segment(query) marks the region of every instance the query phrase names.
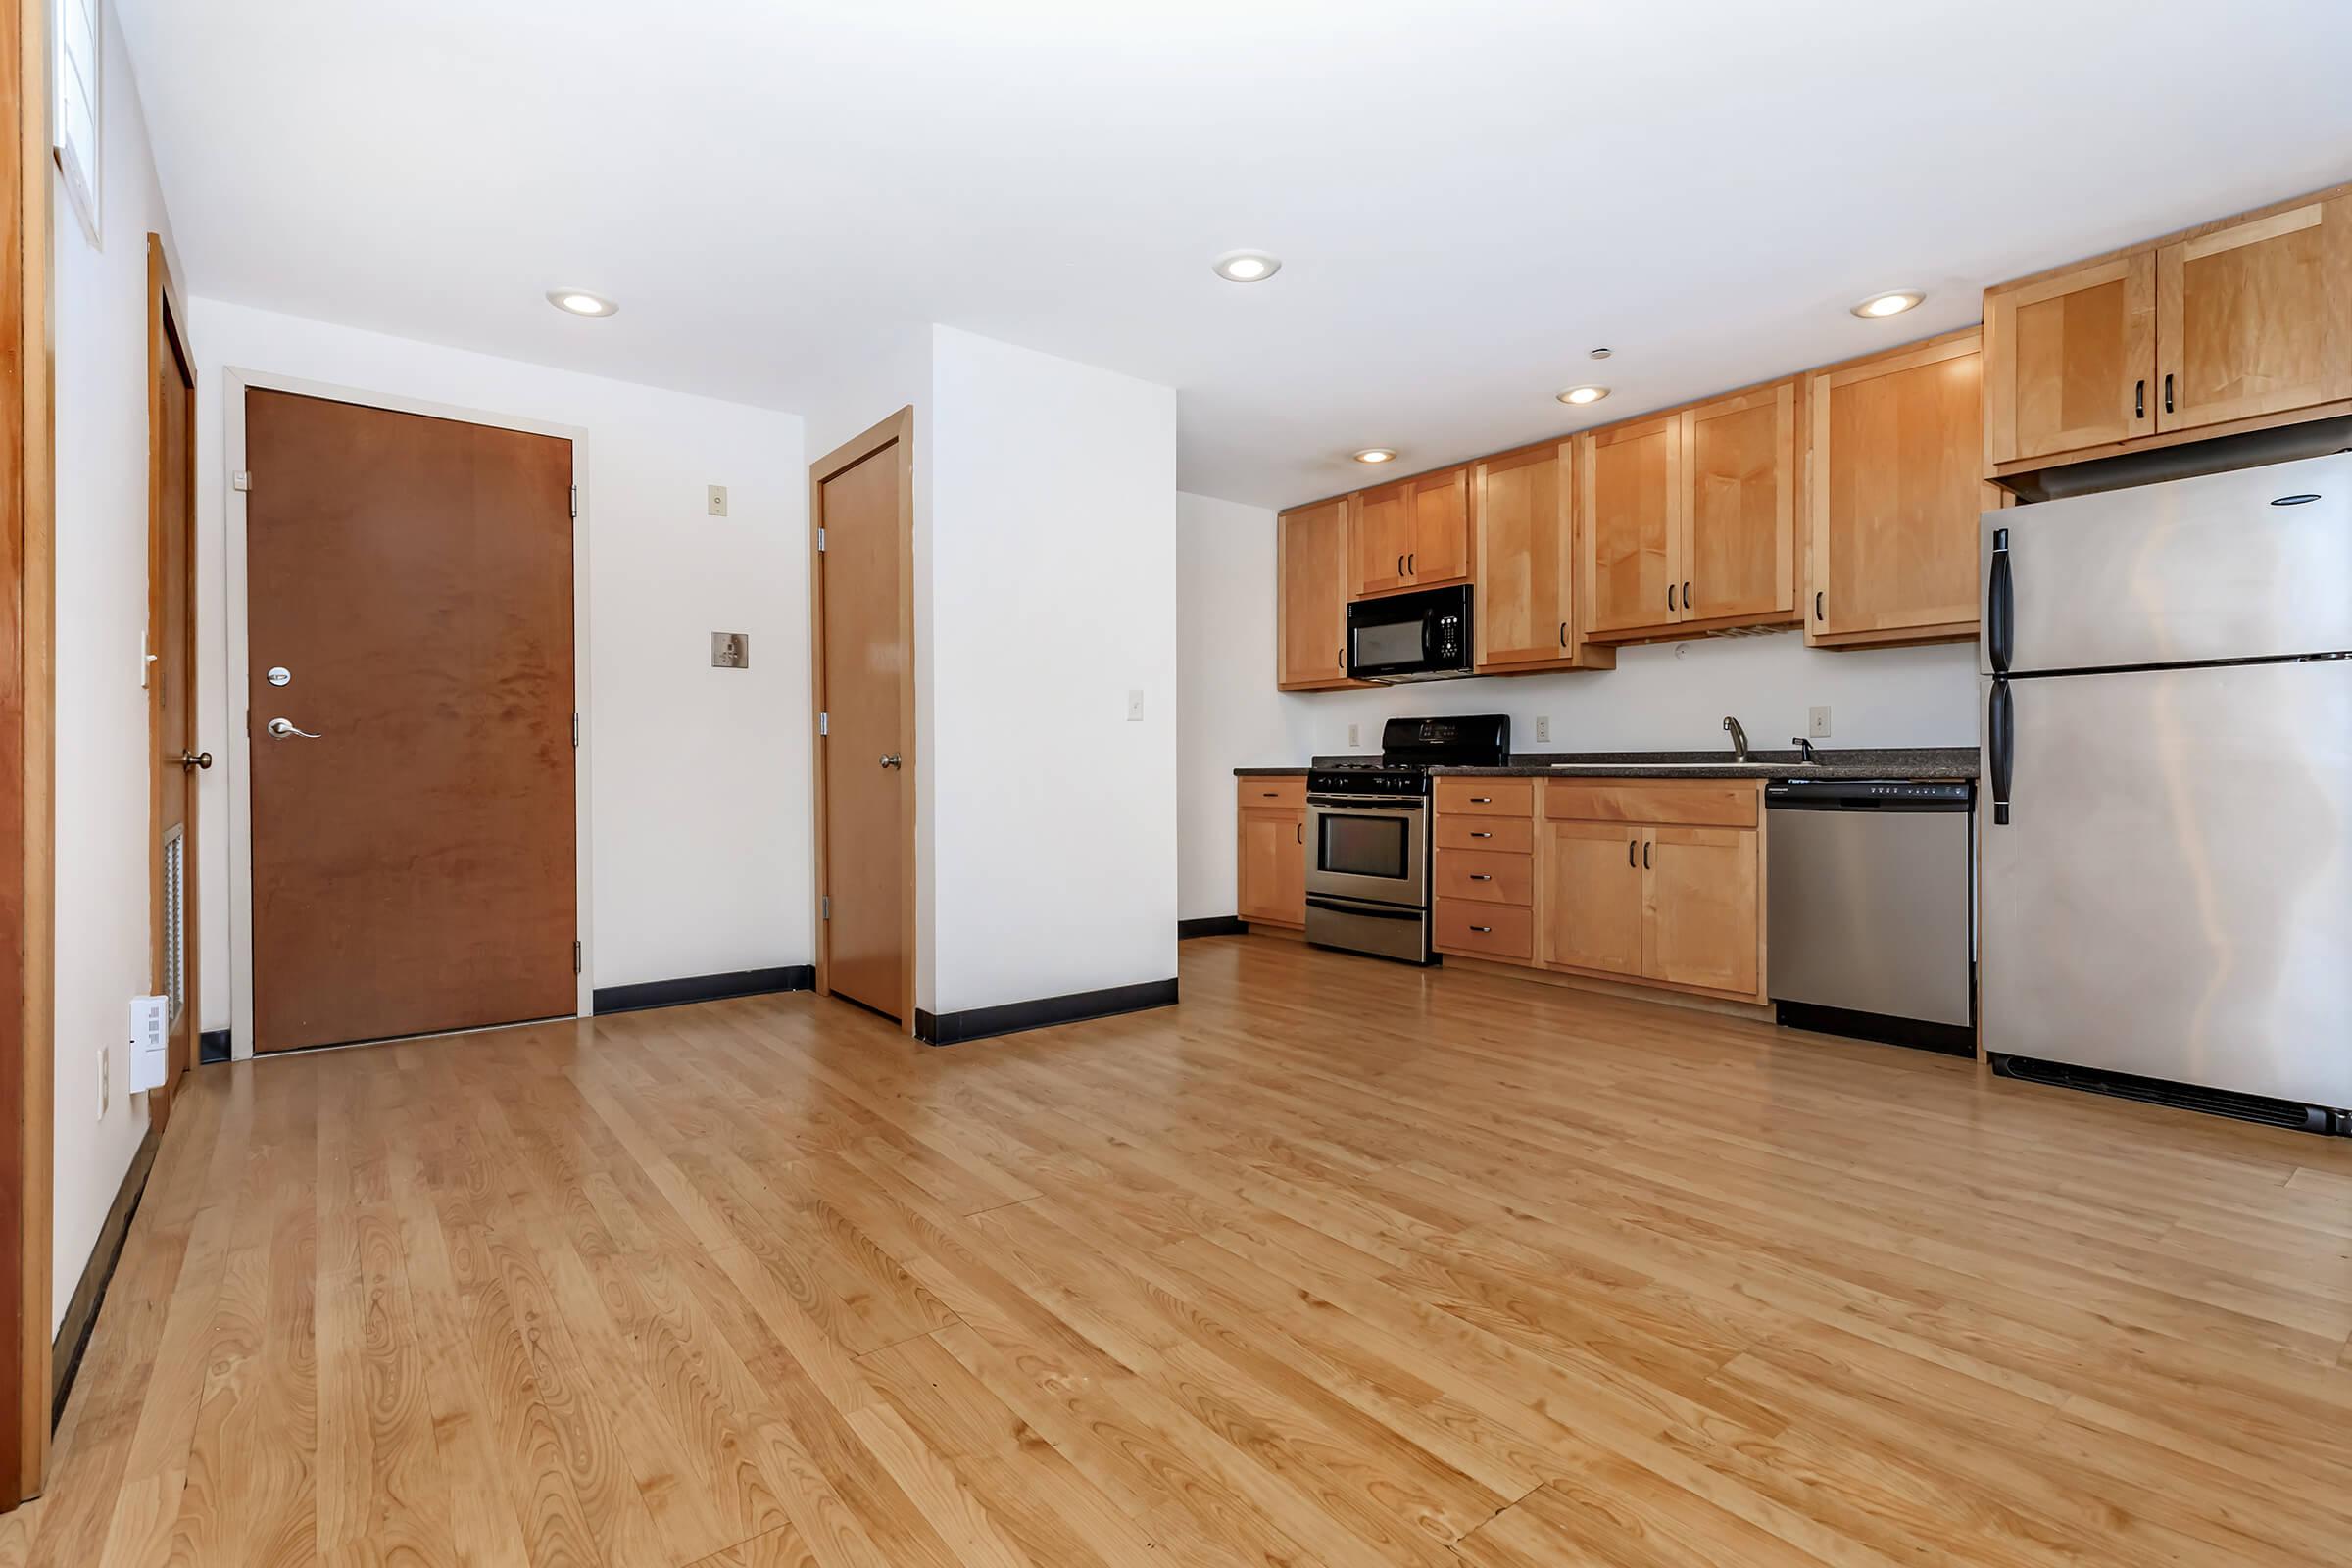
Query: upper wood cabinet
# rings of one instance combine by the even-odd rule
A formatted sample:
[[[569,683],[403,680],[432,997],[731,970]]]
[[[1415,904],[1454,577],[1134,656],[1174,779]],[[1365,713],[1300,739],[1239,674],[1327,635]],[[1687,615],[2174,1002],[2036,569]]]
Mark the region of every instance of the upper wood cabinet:
[[[1358,493],[1352,498],[1349,558],[1352,564],[1352,598],[1461,581],[1471,575],[1470,468],[1463,467],[1420,475]]]
[[[1632,640],[1796,620],[1796,523],[1801,471],[1797,381],[1788,380],[1577,437],[1579,550],[1585,577],[1586,636],[1612,640]]]
[[[2352,412],[2352,189],[2341,188],[1988,290],[1984,297],[1984,472],[1998,476],[2208,435]]]
[[[1489,459],[1475,466],[1471,486],[1479,603],[1475,616],[1476,667],[1483,672],[1505,673],[1538,669],[1613,667],[1614,650],[1589,645],[1582,636],[1573,521],[1570,444],[1564,442]]]
[[[1803,606],[1807,642],[1827,647],[1975,637],[1978,624],[1977,568],[1981,513],[2001,506],[2005,493],[1982,479],[1982,360],[1980,332],[1970,330],[1814,373],[1806,391],[1811,423],[1807,577]]]
[[[1345,660],[1346,609],[1350,589],[1348,500],[1343,498],[1280,514],[1277,519],[1278,612],[1278,687],[1282,689],[1315,689],[1348,685]]]

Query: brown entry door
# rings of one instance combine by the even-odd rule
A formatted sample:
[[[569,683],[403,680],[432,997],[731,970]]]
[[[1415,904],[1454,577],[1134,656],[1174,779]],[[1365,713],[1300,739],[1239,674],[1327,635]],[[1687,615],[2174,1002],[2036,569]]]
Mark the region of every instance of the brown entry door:
[[[826,541],[818,560],[822,578],[822,707],[828,720],[823,752],[825,789],[824,866],[826,988],[902,1021],[907,1020],[906,917],[911,867],[904,863],[904,808],[912,785],[904,764],[909,750],[903,677],[910,667],[909,631],[901,618],[904,553],[902,435],[818,483],[818,519]]]
[[[565,1015],[576,1011],[571,445],[555,438],[270,391],[247,392],[249,664],[255,1050],[268,1052]]]
[[[193,1062],[197,1008],[195,768],[211,761],[197,753],[195,719],[196,646],[193,623],[193,377],[166,293],[157,287],[152,449],[153,513],[151,533],[149,661],[150,732],[155,752],[152,795],[155,835],[153,966],[157,993],[169,997],[166,1079],[149,1101],[152,1124],[165,1126],[179,1078]]]

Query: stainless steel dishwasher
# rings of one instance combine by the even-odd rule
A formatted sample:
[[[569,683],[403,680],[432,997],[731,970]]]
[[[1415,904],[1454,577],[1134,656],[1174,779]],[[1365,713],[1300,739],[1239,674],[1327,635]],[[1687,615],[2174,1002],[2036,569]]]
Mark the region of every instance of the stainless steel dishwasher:
[[[1788,778],[1766,786],[1769,909],[1769,987],[1780,1022],[1790,1026],[1962,1054],[1975,1052],[1974,786],[1970,783]]]

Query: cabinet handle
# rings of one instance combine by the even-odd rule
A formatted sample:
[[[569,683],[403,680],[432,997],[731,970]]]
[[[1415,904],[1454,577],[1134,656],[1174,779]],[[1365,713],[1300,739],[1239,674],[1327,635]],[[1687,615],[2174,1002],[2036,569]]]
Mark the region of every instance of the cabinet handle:
[[[1646,870],[1651,868],[1651,845],[1645,841],[1642,846],[1642,868]]]
[[[1671,614],[1675,610],[1676,606],[1675,600],[1676,592],[1675,585],[1670,583],[1666,595],[1668,609]]]
[[[2133,416],[2135,420],[2143,419],[2146,416],[2145,398],[2146,384],[2144,376],[2135,382],[2134,401],[2134,413]]]
[[[1493,880],[1492,874],[1478,873],[1473,873],[1469,879],[1474,882],[1485,882]]]
[[[1493,837],[1492,832],[1486,831],[1473,831],[1468,835],[1475,839],[1488,839]]]
[[[1417,552],[1406,555],[1406,574],[1411,575],[1415,573],[1417,562]]]
[[[1302,846],[1303,843],[1303,822],[1295,824],[1295,841]]]
[[[1473,797],[1469,799],[1471,804],[1491,804],[1492,797]]]
[[[1638,841],[1629,841],[1628,858],[1629,869],[1636,866],[1636,852]]]
[[[1405,575],[1405,558],[1401,553],[1396,559],[1396,574],[1399,578]]]
[[[1567,645],[1567,637],[1568,623],[1563,620],[1559,625],[1559,645],[1564,649]]]
[[[2164,411],[2168,414],[2175,412],[2174,387],[2174,373],[2168,372],[2164,378],[2163,392],[2164,402]]]
[[[1473,925],[1469,927],[1470,931],[1477,934],[1491,934],[1493,928],[1489,926]]]
[[[1815,613],[1817,622],[1825,620],[1824,610],[1824,591],[1817,591],[1815,598]]]
[[[1683,585],[1683,610],[1687,614],[1690,611],[1692,604],[1691,583],[1687,579]]]

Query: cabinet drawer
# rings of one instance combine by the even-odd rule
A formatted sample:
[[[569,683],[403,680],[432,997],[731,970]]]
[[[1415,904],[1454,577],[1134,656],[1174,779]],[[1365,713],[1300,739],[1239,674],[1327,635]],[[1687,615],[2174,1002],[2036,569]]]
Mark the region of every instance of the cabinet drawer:
[[[1534,779],[1488,777],[1442,777],[1435,780],[1435,803],[1440,814],[1448,813],[1531,817]]]
[[[1532,903],[1532,860],[1530,856],[1482,851],[1441,850],[1436,857],[1435,891],[1439,897],[1525,906]]]
[[[1528,817],[1441,816],[1437,818],[1435,841],[1440,850],[1473,850],[1522,854],[1532,853],[1533,844],[1533,821]]]
[[[1757,826],[1760,783],[1752,780],[1667,780],[1546,779],[1544,812],[1547,819],[1688,825]]]
[[[1241,809],[1304,809],[1306,793],[1305,778],[1300,776],[1245,777],[1238,780],[1238,804]]]
[[[1435,905],[1435,945],[1438,949],[1501,960],[1531,962],[1533,956],[1532,911],[1528,908],[1496,906],[1440,898]]]

